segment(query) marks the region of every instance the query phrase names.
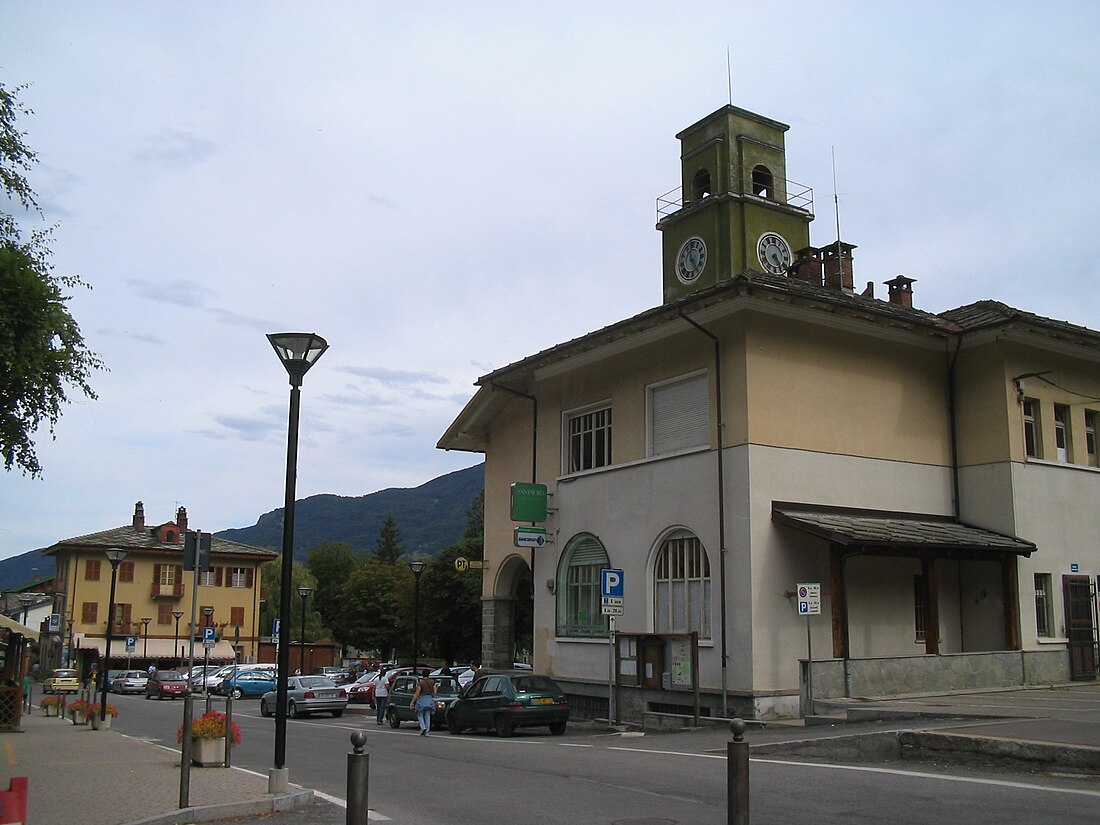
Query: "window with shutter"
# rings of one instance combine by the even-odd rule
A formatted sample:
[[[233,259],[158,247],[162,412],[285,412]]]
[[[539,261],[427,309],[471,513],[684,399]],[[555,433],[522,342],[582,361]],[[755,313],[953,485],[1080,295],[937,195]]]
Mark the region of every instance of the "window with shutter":
[[[709,442],[709,397],[706,371],[647,387],[647,413],[649,454],[655,456],[668,454],[688,449],[707,446]]]
[[[250,589],[254,587],[254,576],[255,572],[254,568],[248,568],[247,571],[246,587]]]
[[[222,586],[223,580],[223,568],[219,566],[215,568],[215,583],[218,587]]]
[[[608,556],[600,541],[590,534],[579,534],[567,544],[558,572],[557,599],[557,634],[563,636],[605,636],[607,632],[607,623],[600,606],[600,568],[609,567]]]
[[[83,602],[82,607],[82,616],[81,620],[83,624],[93,624],[97,623],[98,605],[96,602]]]

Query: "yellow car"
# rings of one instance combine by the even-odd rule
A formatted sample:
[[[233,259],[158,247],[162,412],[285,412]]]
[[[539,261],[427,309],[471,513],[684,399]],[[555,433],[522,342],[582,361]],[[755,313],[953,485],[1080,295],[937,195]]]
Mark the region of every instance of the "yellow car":
[[[50,676],[43,682],[43,693],[48,694],[76,694],[79,689],[79,681],[76,669],[60,668],[52,671]]]

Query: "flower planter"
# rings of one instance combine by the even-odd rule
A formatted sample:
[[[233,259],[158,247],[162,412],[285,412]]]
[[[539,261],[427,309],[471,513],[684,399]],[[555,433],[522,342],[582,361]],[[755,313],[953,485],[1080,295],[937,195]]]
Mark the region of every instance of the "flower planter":
[[[191,760],[193,764],[205,767],[224,767],[226,750],[226,737],[209,738],[191,737]]]
[[[108,713],[102,721],[98,713],[97,713],[90,717],[92,728],[96,730],[108,730],[111,726],[112,715]]]

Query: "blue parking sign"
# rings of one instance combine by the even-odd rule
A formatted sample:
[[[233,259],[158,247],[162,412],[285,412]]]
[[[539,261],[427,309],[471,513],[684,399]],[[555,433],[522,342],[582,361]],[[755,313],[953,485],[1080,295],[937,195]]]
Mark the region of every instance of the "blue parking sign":
[[[622,598],[624,589],[624,573],[622,569],[601,568],[601,597]]]

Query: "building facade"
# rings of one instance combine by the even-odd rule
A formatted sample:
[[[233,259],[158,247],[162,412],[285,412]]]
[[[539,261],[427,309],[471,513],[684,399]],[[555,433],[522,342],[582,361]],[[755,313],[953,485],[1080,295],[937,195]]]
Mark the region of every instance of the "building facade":
[[[110,668],[177,667],[193,654],[188,643],[190,627],[196,627],[195,659],[201,661],[207,653],[202,642],[202,627],[215,627],[216,644],[208,651],[211,661],[255,661],[259,652],[260,566],[278,557],[277,552],[211,537],[211,570],[197,574],[198,590],[194,591],[195,573],[184,571],[184,545],[188,529],[186,509],[179,507],[174,521],[147,526],[142,502],[137,503],[131,524],[58,542],[44,552],[56,559],[54,611],[60,621],[49,645],[51,661],[79,664],[86,672],[93,662],[101,663],[106,652],[112,566],[104,551],[116,549],[127,551],[115,574],[115,613],[111,630]],[[195,617],[192,613],[193,592],[197,593]],[[128,651],[127,636],[134,642]]]
[[[1096,426],[1100,407],[1100,333],[986,301],[938,314],[913,307],[913,278],[895,277],[884,300],[853,288],[853,245],[839,241],[811,247],[812,190],[785,180],[784,124],[728,105],[681,132],[682,189],[658,200],[658,230],[662,232],[664,304],[480,377],[477,392],[440,440],[439,447],[486,454],[483,658],[495,666],[513,660],[512,606],[523,580],[534,581],[534,666],[566,684],[580,712],[607,713],[610,671],[620,717],[696,708],[709,715],[793,716],[806,711],[810,680],[815,698],[1049,682],[1097,676],[1096,582],[1100,567]],[[544,484],[548,490],[547,545],[534,549],[515,547],[509,497],[513,482]],[[600,569],[622,569],[625,583],[613,644],[600,593]],[[799,584],[820,585],[820,605],[800,595]]]

